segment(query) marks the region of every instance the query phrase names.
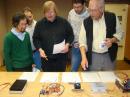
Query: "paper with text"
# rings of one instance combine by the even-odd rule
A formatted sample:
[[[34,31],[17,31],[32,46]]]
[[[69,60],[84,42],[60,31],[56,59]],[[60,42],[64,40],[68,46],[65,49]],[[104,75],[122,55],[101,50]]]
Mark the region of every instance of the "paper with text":
[[[66,72],[62,73],[62,82],[67,83],[74,83],[81,82],[81,81],[78,71],[77,73],[75,72]]]
[[[40,82],[58,82],[59,73],[53,72],[47,72],[43,73],[43,74],[41,78]]]
[[[84,83],[85,82],[101,82],[100,78],[97,72],[85,72],[81,73],[81,75]]]
[[[30,82],[36,81],[35,80],[37,76],[38,76],[39,72],[23,72],[19,79],[24,79]]]

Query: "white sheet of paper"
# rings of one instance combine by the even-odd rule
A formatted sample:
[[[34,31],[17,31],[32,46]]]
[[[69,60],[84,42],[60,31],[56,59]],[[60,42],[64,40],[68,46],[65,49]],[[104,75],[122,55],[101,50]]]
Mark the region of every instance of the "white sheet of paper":
[[[39,72],[23,72],[19,79],[24,79],[30,82],[36,81],[35,80],[37,76],[38,76]]]
[[[84,83],[85,82],[101,82],[100,78],[97,72],[85,72],[81,73],[81,75]]]
[[[118,77],[113,73],[115,72],[98,72],[99,76],[100,76],[101,82],[115,82],[115,81]]]
[[[81,82],[81,80],[79,76],[79,75],[78,71],[77,73],[73,72],[66,72],[62,73],[62,82],[67,83],[72,83]]]
[[[100,82],[96,82],[95,84],[95,82],[91,84],[92,86],[92,91],[98,93],[102,93],[106,92],[106,87],[105,83]]]
[[[61,42],[62,43],[56,44],[54,45],[53,50],[53,54],[57,54],[62,52],[64,50],[65,46],[65,40]]]
[[[54,73],[50,72],[47,72],[43,73],[43,74],[41,78],[40,82],[58,82],[58,79],[59,73],[53,72]]]

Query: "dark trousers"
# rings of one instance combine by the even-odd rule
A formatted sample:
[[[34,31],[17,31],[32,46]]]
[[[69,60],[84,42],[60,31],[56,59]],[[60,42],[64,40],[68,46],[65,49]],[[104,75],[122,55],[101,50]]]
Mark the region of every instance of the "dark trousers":
[[[67,58],[63,57],[64,58],[60,57],[59,58],[55,58],[51,59],[53,58],[48,58],[48,60],[42,59],[42,70],[45,72],[65,72],[66,68],[67,60]]]
[[[29,66],[22,68],[13,68],[14,72],[32,72],[32,65],[29,65]]]

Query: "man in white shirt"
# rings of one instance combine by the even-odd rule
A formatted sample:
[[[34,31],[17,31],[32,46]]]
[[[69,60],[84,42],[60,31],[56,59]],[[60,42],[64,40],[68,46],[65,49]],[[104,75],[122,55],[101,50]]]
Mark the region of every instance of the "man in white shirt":
[[[35,46],[34,48],[33,40],[32,36],[33,36],[34,31],[36,23],[37,23],[35,19],[34,21],[34,17],[32,11],[29,7],[25,7],[23,11],[23,12],[26,16],[28,20],[28,24],[26,28],[26,31],[29,33],[30,37],[31,44],[33,52],[33,56],[34,62],[35,63],[37,68],[40,69],[41,69],[41,60],[40,55],[38,50],[36,50]]]
[[[119,20],[118,19],[114,13],[108,12],[104,12],[104,0],[90,0],[89,5],[90,18],[85,19],[81,27],[79,39],[81,55],[82,55],[82,60],[81,65],[84,70],[85,70],[88,68],[91,70],[95,71],[104,70],[114,70],[115,68],[115,63],[118,47],[118,46],[117,42],[121,40],[123,36],[123,32],[120,26]],[[86,52],[87,50],[87,54]]]
[[[88,10],[85,5],[86,4],[86,0],[73,0],[73,8],[74,9],[70,10],[68,17],[68,20],[70,23],[73,29],[74,33],[74,41],[72,45],[72,49],[71,60],[72,60],[71,63],[72,67],[71,65],[71,71],[74,71],[72,72],[78,71],[79,65],[80,67],[81,60],[81,56],[79,46],[79,41],[78,43],[79,38],[79,34],[81,26],[82,23],[84,19],[86,19],[89,15]]]

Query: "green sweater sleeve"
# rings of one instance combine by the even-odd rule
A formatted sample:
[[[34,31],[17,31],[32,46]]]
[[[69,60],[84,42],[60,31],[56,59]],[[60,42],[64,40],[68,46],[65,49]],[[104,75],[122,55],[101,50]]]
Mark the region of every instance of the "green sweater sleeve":
[[[4,40],[4,58],[7,71],[13,71],[13,66],[11,58],[11,40],[7,35]]]
[[[33,55],[31,44],[30,39],[30,37],[27,31],[28,39],[28,41],[29,51],[32,62],[32,64],[34,64]]]

